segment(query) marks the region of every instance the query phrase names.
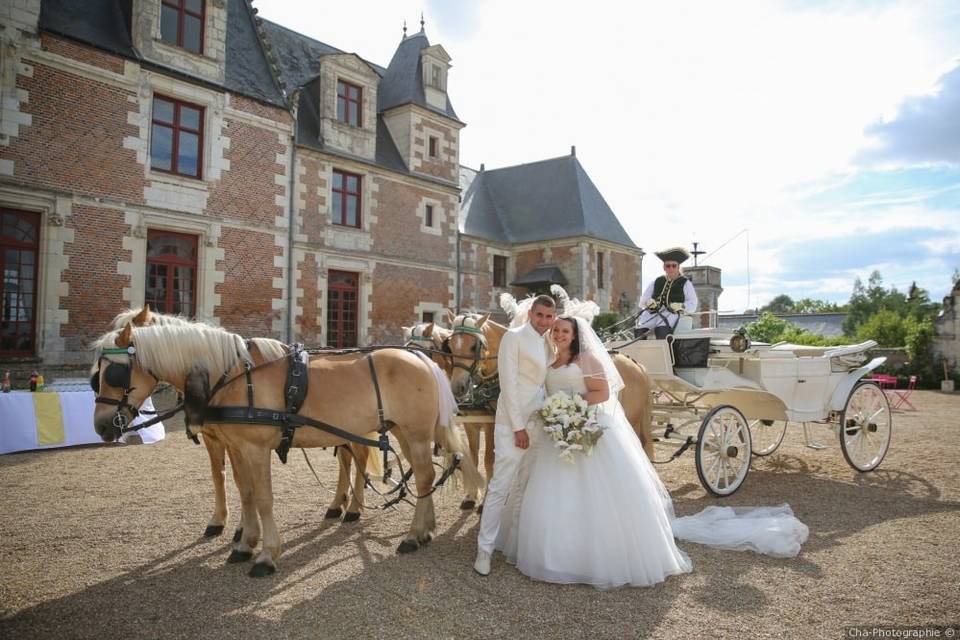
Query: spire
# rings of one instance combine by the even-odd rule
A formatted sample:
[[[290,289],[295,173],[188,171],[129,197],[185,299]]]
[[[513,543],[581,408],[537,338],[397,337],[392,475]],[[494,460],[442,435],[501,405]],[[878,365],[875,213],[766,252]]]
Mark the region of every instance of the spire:
[[[402,32],[403,30],[403,36],[402,36],[405,40],[407,32],[407,28],[406,19],[404,19],[403,23],[403,27]]]
[[[421,28],[421,32],[425,32],[425,23],[423,11],[421,11],[421,17],[420,22]]]
[[[698,242],[693,242],[693,250],[691,254],[694,258],[694,266],[698,266],[697,262],[698,256],[703,254],[707,252],[702,250],[698,250]]]

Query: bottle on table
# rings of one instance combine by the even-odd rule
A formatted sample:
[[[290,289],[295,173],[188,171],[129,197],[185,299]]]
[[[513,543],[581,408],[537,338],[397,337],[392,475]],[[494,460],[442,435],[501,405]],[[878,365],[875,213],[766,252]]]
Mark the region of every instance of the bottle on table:
[[[2,393],[8,393],[11,391],[11,387],[10,372],[6,371],[3,377],[2,384]]]
[[[31,373],[29,380],[29,388],[31,392],[35,392],[37,390],[37,386],[38,378],[39,374],[35,371]]]
[[[45,382],[43,374],[39,374],[37,378],[37,391],[40,392],[45,391]]]

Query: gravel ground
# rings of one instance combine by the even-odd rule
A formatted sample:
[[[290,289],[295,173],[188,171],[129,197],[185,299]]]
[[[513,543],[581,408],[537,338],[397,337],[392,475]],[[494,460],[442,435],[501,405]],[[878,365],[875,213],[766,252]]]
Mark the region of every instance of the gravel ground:
[[[694,571],[651,588],[625,588],[604,592],[586,586],[534,583],[497,557],[490,578],[471,572],[478,518],[458,511],[459,492],[446,489],[439,494],[437,539],[416,554],[400,556],[394,552],[412,518],[412,508],[366,513],[359,523],[347,524],[322,520],[336,473],[331,452],[313,451],[309,455],[326,487],[319,487],[299,452],[292,452],[288,466],[274,464],[275,512],[285,546],[278,574],[261,580],[246,577],[250,565],[226,565],[229,537],[206,540],[199,537],[213,508],[206,451],[185,440],[176,421],[168,425],[168,439],[152,446],[103,445],[0,456],[0,488],[4,497],[0,523],[0,638],[429,638],[814,637],[841,638],[850,625],[958,625],[960,614],[956,553],[960,507],[960,424],[960,396],[918,391],[912,398],[920,411],[894,413],[894,442],[878,471],[860,475],[847,466],[833,436],[822,426],[812,428],[829,447],[819,451],[804,448],[800,426],[792,427],[778,453],[755,462],[740,492],[722,501],[708,497],[697,482],[692,453],[659,469],[681,515],[693,514],[708,505],[772,505],[788,502],[812,533],[799,557],[787,560],[681,544],[694,560]],[[231,531],[239,512],[235,488],[228,486]]]

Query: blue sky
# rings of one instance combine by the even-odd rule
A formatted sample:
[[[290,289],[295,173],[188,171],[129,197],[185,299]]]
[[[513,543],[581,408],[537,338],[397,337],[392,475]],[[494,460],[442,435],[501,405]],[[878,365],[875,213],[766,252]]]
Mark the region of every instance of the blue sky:
[[[886,285],[905,290],[914,279],[938,301],[949,290],[954,269],[960,267],[960,3],[952,0],[818,1],[741,0],[733,3],[698,0],[575,3],[558,0],[407,1],[359,0],[346,4],[254,0],[261,16],[386,66],[399,42],[403,20],[416,32],[422,10],[431,44],[442,44],[454,60],[448,86],[454,106],[467,125],[461,134],[461,162],[468,166],[499,167],[564,155],[576,144],[577,156],[635,242],[651,255],[644,262],[644,281],[661,273],[653,250],[699,241],[706,262],[724,269],[720,309],[734,312],[761,305],[780,293],[845,302],[855,281],[879,269]]]

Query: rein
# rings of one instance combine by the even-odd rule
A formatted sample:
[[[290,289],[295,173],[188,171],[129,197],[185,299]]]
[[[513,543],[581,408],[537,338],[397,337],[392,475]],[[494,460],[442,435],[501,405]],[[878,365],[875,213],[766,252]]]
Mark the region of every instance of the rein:
[[[175,415],[184,409],[184,405],[182,401],[174,408],[165,412],[151,411],[143,411],[129,402],[129,395],[136,387],[129,387],[132,368],[130,362],[135,357],[136,351],[134,345],[124,348],[108,348],[101,351],[97,372],[91,380],[91,384],[96,394],[95,403],[111,405],[117,407],[113,420],[113,425],[118,429],[121,436],[132,431],[136,431],[149,427]],[[123,394],[120,400],[104,397],[99,394],[99,362],[105,359],[109,362],[105,372],[109,383],[122,389]],[[128,364],[121,364],[104,357],[104,354],[115,355],[126,355],[128,359]],[[133,423],[140,415],[151,415],[156,416],[135,425]],[[134,416],[129,420],[121,411],[128,408]],[[144,369],[149,375],[159,382],[158,378],[148,370]],[[95,386],[92,380],[96,380]]]

